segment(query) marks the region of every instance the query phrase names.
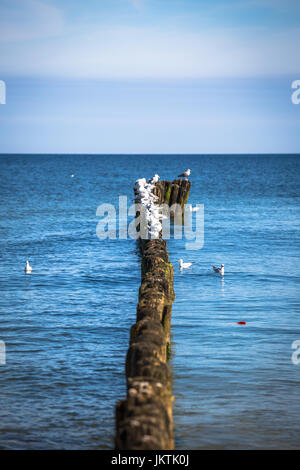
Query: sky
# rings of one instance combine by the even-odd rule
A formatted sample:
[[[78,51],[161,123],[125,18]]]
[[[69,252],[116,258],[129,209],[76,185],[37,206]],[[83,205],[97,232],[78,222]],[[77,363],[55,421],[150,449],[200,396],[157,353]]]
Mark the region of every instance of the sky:
[[[292,103],[292,82],[300,78],[300,0],[39,0],[0,0],[0,79],[6,83],[6,104],[0,104],[0,153],[300,153],[300,106]]]

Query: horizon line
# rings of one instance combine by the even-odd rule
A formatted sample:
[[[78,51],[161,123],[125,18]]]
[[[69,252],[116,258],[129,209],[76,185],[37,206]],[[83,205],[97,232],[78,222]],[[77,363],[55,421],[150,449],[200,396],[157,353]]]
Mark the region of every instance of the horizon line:
[[[300,152],[274,153],[270,152],[256,153],[45,153],[41,152],[27,153],[17,153],[19,152],[4,153],[0,152],[0,156],[42,156],[82,156],[278,156],[289,155],[300,156]]]

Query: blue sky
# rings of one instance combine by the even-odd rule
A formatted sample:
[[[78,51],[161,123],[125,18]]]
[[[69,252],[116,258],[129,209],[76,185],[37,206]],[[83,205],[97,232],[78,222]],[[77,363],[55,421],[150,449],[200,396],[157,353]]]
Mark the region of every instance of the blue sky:
[[[55,153],[275,153],[300,151],[300,106],[291,103],[291,82],[300,78],[300,2],[296,0],[92,0],[0,0],[0,79],[5,80],[7,89],[6,105],[0,105],[0,152]]]

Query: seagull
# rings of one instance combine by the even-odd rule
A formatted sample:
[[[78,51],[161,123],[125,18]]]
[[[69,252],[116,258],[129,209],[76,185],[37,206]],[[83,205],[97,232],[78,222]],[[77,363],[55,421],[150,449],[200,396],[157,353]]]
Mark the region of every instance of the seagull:
[[[199,207],[195,207],[193,208],[190,204],[189,209],[189,211],[192,212],[197,212],[199,209]]]
[[[180,258],[179,263],[180,270],[188,268],[190,268],[193,263],[192,262],[188,263],[184,263],[182,259],[181,260]]]
[[[30,274],[32,271],[32,267],[30,265],[28,259],[26,262],[26,265],[24,270],[26,274]]]
[[[72,174],[70,174],[70,177],[73,178],[75,176],[72,172]]]
[[[215,272],[220,274],[222,277],[224,274],[224,263],[223,265],[222,263],[220,268],[213,266],[213,268]]]
[[[190,175],[191,171],[189,168],[188,170],[187,170],[181,174],[177,176],[180,177],[184,177],[186,178]]]
[[[154,183],[158,182],[159,178],[160,178],[158,174],[155,174],[154,177],[152,177],[149,181],[150,184],[156,184]]]

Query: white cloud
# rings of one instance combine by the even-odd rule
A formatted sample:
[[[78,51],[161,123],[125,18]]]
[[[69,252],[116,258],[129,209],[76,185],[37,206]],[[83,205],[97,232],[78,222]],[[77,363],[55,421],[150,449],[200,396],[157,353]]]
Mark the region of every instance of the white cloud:
[[[52,5],[43,2],[39,0],[1,0],[0,23],[0,42],[22,41],[39,38],[52,37],[62,32],[64,23],[60,10]]]
[[[1,0],[0,31],[0,70],[3,75],[40,76],[50,76],[80,78],[127,79],[153,78],[170,79],[234,76],[250,76],[296,74],[300,72],[300,53],[296,46],[299,42],[300,28],[294,29],[236,28],[199,29],[199,32],[190,32],[183,28],[171,29],[168,25],[137,27],[129,27],[102,25],[90,25],[88,34],[73,28],[71,33],[68,25],[64,25],[62,14],[59,9],[44,0]],[[138,10],[145,4],[145,0],[127,0]],[[259,0],[246,0],[244,4],[255,3]],[[260,0],[266,4],[272,0]]]
[[[39,41],[32,43],[10,44],[0,45],[1,68],[2,74],[61,76],[61,77],[119,79],[142,78],[192,78],[216,76],[249,76],[295,74],[300,72],[299,52],[296,47],[300,34],[300,30],[296,29],[270,33],[266,34],[263,30],[237,30],[221,29],[195,33],[174,31],[170,32],[146,28],[112,28],[84,35],[74,35],[68,38]]]

